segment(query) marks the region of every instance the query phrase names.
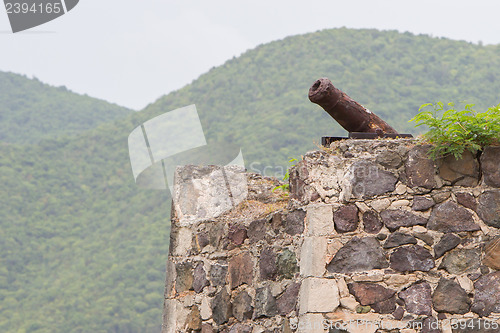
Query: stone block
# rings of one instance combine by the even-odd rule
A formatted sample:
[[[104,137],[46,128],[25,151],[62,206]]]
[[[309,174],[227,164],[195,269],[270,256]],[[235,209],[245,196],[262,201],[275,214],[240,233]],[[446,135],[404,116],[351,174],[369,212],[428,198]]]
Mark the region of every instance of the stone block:
[[[302,234],[304,231],[304,224],[306,213],[304,210],[300,209],[299,210],[295,210],[287,214],[286,218],[284,222],[284,228],[286,233],[290,235]]]
[[[432,316],[432,309],[431,286],[426,282],[419,282],[400,292],[399,296],[405,303],[406,311],[417,315],[423,315]]]
[[[490,146],[492,147],[485,147],[481,156],[481,167],[484,177],[484,182],[488,185],[494,187],[500,187],[500,167],[499,169],[500,161],[500,147],[496,147]]]
[[[405,166],[407,185],[412,188],[417,187],[428,189],[438,188],[438,184],[436,180],[436,166],[434,161],[429,156],[430,145],[417,145],[409,151],[405,162]]]
[[[490,190],[486,191],[479,195],[478,202],[478,214],[481,219],[488,225],[500,229],[500,190]]]
[[[253,272],[253,262],[251,256],[246,251],[235,256],[230,260],[229,265],[230,286],[232,290],[243,284],[251,285],[253,280],[254,273]]]
[[[353,203],[348,205],[343,205],[334,213],[333,217],[335,229],[338,233],[343,233],[352,232],[356,230],[358,226],[359,221],[358,214],[358,208]]]
[[[272,294],[271,290],[268,285],[264,287],[257,288],[255,292],[255,305],[253,318],[255,319],[263,317],[267,317],[269,318],[274,316],[278,314],[278,310],[276,302],[276,298]]]
[[[161,333],[176,333],[183,330],[190,311],[187,307],[186,309],[180,300],[174,299],[166,299],[164,303],[164,308],[162,328]]]
[[[479,162],[471,152],[466,150],[458,160],[453,155],[449,155],[443,158],[439,159],[438,164],[439,173],[440,177],[454,185],[459,186],[473,187],[477,185],[479,180]]]
[[[325,272],[326,263],[327,245],[327,237],[305,237],[301,248],[300,255],[300,274],[305,277],[312,276],[318,277],[322,276]]]
[[[472,214],[471,212],[451,201],[447,201],[434,207],[431,214],[427,227],[428,229],[443,232],[445,233],[454,232],[473,231],[480,230],[480,226],[474,222]]]
[[[497,313],[500,312],[500,271],[499,271],[482,276],[474,283],[475,293],[474,298],[471,310],[481,316],[486,317],[490,315],[493,312]]]
[[[303,281],[300,288],[299,299],[299,313],[302,314],[314,312],[326,313],[335,311],[340,303],[340,299],[339,292],[336,281],[333,279],[319,278],[308,278]]]
[[[278,311],[280,315],[285,316],[296,309],[298,302],[298,297],[301,283],[297,283],[293,282],[285,290],[277,299],[277,305]]]
[[[495,270],[500,270],[500,237],[497,237],[485,245],[484,250],[484,255],[483,264]]]
[[[380,215],[385,225],[389,230],[394,231],[402,227],[409,227],[417,225],[426,225],[428,220],[420,216],[416,215],[409,211],[401,209],[396,209],[394,210],[387,210],[383,211]]]
[[[471,301],[466,292],[459,284],[451,280],[448,280],[444,278],[441,278],[432,296],[433,305],[434,309],[438,312],[442,312],[454,314],[464,314],[469,312]]]
[[[244,200],[248,194],[248,189],[247,178],[244,167],[234,165],[228,166],[205,166],[185,165],[187,166],[176,168],[173,193],[173,207],[181,225],[189,226],[198,221],[214,218],[231,209]]]
[[[192,248],[192,242],[193,234],[191,228],[180,227],[176,227],[172,226],[170,238],[170,255],[175,256],[180,256],[185,257],[189,255]]]
[[[401,247],[397,248],[390,256],[390,267],[395,270],[403,272],[412,271],[428,271],[435,267],[434,259],[430,252],[424,248],[418,245],[408,245]]]
[[[353,237],[350,241],[343,246],[336,254],[327,267],[328,271],[334,273],[350,273],[375,269],[387,268],[389,265],[382,248],[376,238],[370,237],[361,238]]]
[[[353,163],[344,177],[341,187],[342,187],[342,196],[344,203],[352,198],[369,198],[389,192],[394,191],[398,178],[392,173],[382,169],[372,162],[365,160],[358,160]],[[373,181],[375,179],[378,181]]]
[[[333,211],[332,206],[328,205],[316,205],[307,207],[306,224],[307,236],[324,236],[331,235],[334,231],[333,215]]]

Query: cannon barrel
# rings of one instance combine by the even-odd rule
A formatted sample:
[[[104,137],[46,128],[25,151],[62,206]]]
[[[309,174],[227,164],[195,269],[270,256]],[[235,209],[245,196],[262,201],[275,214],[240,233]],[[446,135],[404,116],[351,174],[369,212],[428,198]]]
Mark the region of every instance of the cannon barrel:
[[[332,82],[327,78],[320,78],[311,87],[308,94],[310,101],[320,106],[344,128],[349,132],[360,132],[384,134],[398,134],[398,132],[376,115],[352,99],[346,94],[333,86]]]

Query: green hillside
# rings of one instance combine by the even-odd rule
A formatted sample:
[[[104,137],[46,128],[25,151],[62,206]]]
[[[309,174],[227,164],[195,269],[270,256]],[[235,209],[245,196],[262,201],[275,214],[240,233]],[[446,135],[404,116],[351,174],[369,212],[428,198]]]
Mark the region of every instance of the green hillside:
[[[169,224],[168,196],[166,192],[140,189],[134,183],[128,155],[127,136],[134,128],[152,117],[189,104],[196,103],[209,144],[234,143],[242,147],[248,169],[280,172],[279,166],[315,147],[321,136],[343,134],[341,130],[327,114],[307,99],[308,89],[317,78],[327,76],[338,87],[382,117],[401,132],[414,131],[408,121],[424,102],[468,99],[482,107],[498,104],[500,84],[493,79],[500,74],[500,46],[481,46],[463,42],[397,33],[392,31],[333,29],[286,39],[260,46],[208,72],[186,87],[161,98],[141,112],[126,115],[70,137],[41,140],[36,146],[0,142],[0,332],[126,332],[157,332],[161,323],[164,271],[168,248]],[[68,128],[67,120],[46,118],[48,124],[59,124],[43,132],[58,137],[61,127]],[[3,117],[0,123],[5,128],[10,128],[11,119]],[[25,108],[36,114],[37,104],[26,103]],[[31,126],[27,122],[19,133],[26,135]],[[21,85],[19,90],[30,96],[30,87]],[[94,110],[82,108],[82,114],[93,114]],[[54,116],[64,111],[54,109],[49,115]],[[17,143],[33,142],[19,137]]]
[[[24,76],[12,73],[0,72],[0,141],[12,143],[33,144],[44,138],[53,138],[65,135],[74,135],[96,127],[100,123],[107,122],[128,115],[134,111],[86,96],[76,94],[69,91],[63,86],[57,88],[43,83],[36,79],[29,79]]]
[[[466,100],[482,108],[500,103],[500,81],[494,79],[500,76],[500,46],[481,46],[465,42],[434,38],[390,31],[338,29],[332,29],[304,35],[289,37],[283,40],[260,46],[210,71],[188,86],[164,97],[145,109],[157,112],[170,110],[176,107],[192,103],[196,104],[208,138],[212,141],[232,141],[241,145],[248,164],[274,166],[316,147],[313,142],[319,142],[322,136],[338,135],[345,132],[320,107],[309,102],[307,96],[310,86],[320,77],[329,77],[334,85],[377,114],[402,133],[415,133],[413,125],[407,122],[424,102]]]

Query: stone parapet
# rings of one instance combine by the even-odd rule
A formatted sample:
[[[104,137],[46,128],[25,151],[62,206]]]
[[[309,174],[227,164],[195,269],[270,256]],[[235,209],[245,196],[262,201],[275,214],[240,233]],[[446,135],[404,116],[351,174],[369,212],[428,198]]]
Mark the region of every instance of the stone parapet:
[[[281,183],[277,180],[232,169],[221,172],[221,167],[201,167],[202,173],[190,167],[178,171],[176,198],[172,219],[171,249],[167,264],[163,332],[484,332],[500,332],[500,147],[488,147],[478,156],[467,153],[458,161],[450,157],[434,161],[428,157],[429,147],[408,139],[384,140],[347,140],[334,143],[330,148],[308,153],[290,172],[290,195],[274,188]],[[236,181],[239,187],[229,184],[228,180]],[[189,185],[193,182],[207,186]],[[215,171],[219,178],[211,177]]]

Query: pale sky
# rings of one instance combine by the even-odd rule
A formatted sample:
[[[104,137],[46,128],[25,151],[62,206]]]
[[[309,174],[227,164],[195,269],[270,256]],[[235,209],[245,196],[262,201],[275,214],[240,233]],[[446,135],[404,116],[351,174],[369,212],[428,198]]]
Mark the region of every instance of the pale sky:
[[[74,9],[60,18],[22,33],[12,34],[5,9],[0,9],[0,71],[9,71],[36,77],[42,81],[57,86],[64,85],[73,91],[99,98],[138,110],[162,96],[191,82],[211,68],[221,65],[227,60],[259,45],[293,35],[340,27],[408,31],[415,33],[488,44],[500,44],[500,2],[489,0],[376,0],[318,0],[314,1],[278,0],[239,0],[186,0],[182,1],[160,0],[81,0]]]

